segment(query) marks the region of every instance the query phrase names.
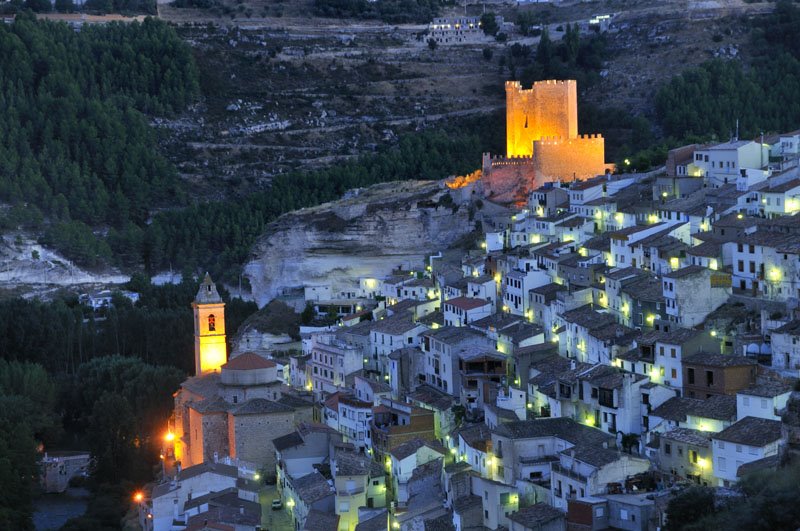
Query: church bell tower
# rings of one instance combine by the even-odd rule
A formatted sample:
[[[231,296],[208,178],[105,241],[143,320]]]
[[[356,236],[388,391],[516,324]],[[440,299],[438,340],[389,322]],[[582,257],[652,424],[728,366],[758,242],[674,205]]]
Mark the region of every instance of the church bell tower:
[[[218,370],[227,360],[224,307],[224,303],[208,273],[207,272],[192,305],[194,316],[195,358],[195,374],[200,375]]]

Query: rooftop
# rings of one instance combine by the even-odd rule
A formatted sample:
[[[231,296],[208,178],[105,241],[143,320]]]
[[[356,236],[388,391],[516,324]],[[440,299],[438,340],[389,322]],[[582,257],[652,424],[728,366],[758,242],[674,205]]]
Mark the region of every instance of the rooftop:
[[[777,380],[764,380],[746,389],[739,391],[739,394],[753,396],[771,398],[784,394],[792,392],[792,385],[786,382]]]
[[[710,443],[710,433],[686,428],[676,428],[664,434],[663,433],[662,438],[668,439],[683,443],[701,447],[708,447]]]
[[[412,321],[410,314],[402,314],[400,315],[394,315],[375,322],[371,329],[374,332],[392,335],[402,335],[421,325]]]
[[[664,278],[674,278],[672,279],[682,278],[698,274],[702,274],[703,272],[708,271],[704,267],[697,265],[690,265],[677,270],[671,272],[664,275]]]
[[[557,519],[563,519],[565,515],[559,510],[549,504],[541,502],[522,509],[508,516],[510,520],[521,525],[526,528],[530,528],[535,529]]]
[[[768,444],[778,440],[782,437],[781,421],[777,420],[771,420],[748,416],[738,421],[719,433],[712,435],[713,439],[732,443],[758,447],[762,447]]]
[[[393,449],[389,452],[393,457],[399,460],[402,460],[416,453],[421,447],[426,446],[442,455],[446,455],[446,450],[438,444],[418,438],[414,438],[401,444]]]
[[[255,370],[276,367],[276,363],[252,352],[246,352],[234,357],[220,367],[225,370]]]
[[[272,414],[277,413],[290,413],[295,410],[290,406],[262,398],[254,398],[249,400],[233,410],[234,415]]]
[[[311,509],[308,514],[302,531],[337,531],[339,528],[339,522],[340,516],[334,513],[326,511],[322,511],[315,509]]]
[[[371,477],[375,477],[383,475],[383,468],[380,463],[376,462],[368,455],[348,450],[338,450],[335,454],[334,460],[336,467],[334,475],[348,476],[367,475]]]
[[[324,476],[316,470],[314,472],[296,479],[289,477],[286,478],[287,482],[291,483],[293,489],[307,506],[309,506],[317,501],[334,494],[333,489]]]
[[[450,305],[463,310],[468,311],[486,306],[491,304],[491,302],[485,299],[464,297],[462,296],[444,301],[445,305]]]
[[[494,430],[494,434],[512,439],[530,439],[544,437],[556,437],[574,444],[589,444],[598,447],[613,441],[614,437],[598,429],[586,426],[566,417],[544,418],[511,422],[498,425]]]
[[[684,365],[697,365],[717,367],[727,367],[757,365],[757,360],[742,356],[738,356],[725,354],[706,352],[699,352],[683,358]]]

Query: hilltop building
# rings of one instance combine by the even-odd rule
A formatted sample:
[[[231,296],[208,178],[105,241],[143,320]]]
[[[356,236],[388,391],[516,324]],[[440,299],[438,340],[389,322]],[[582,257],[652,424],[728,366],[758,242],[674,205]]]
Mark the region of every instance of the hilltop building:
[[[534,83],[530,89],[523,89],[518,81],[506,81],[506,136],[507,148],[505,157],[493,156],[488,153],[483,154],[482,178],[484,190],[488,197],[507,201],[520,199],[546,182],[565,180],[585,180],[605,173],[614,167],[605,163],[604,138],[600,135],[578,135],[577,84],[575,80],[546,80]]]

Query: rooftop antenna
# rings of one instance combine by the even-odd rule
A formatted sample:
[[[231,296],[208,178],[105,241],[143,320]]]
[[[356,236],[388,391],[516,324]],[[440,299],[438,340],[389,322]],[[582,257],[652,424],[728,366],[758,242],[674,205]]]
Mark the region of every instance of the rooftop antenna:
[[[737,117],[736,122],[736,126],[735,141],[738,141],[739,137],[739,121]]]

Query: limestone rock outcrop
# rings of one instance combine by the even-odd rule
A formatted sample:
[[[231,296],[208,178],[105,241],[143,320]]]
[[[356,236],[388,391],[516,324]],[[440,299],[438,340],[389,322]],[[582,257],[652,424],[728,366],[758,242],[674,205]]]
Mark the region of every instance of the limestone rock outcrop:
[[[249,279],[255,301],[262,306],[287,289],[311,285],[347,286],[361,277],[381,277],[398,267],[406,269],[420,267],[428,256],[446,248],[475,228],[469,198],[457,193],[452,194],[442,181],[404,181],[381,184],[348,193],[344,199],[289,213],[270,224],[253,249],[251,260],[245,267],[245,274]]]

